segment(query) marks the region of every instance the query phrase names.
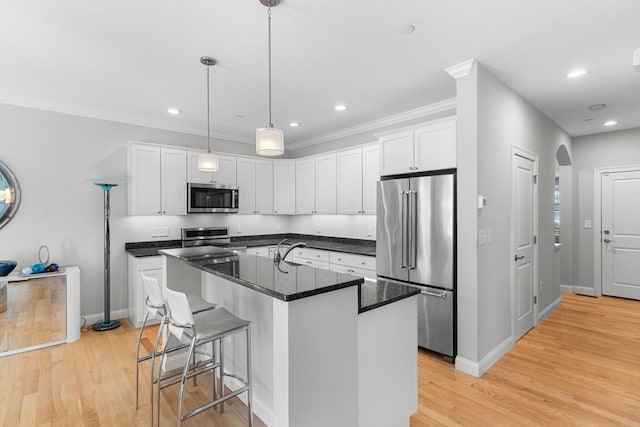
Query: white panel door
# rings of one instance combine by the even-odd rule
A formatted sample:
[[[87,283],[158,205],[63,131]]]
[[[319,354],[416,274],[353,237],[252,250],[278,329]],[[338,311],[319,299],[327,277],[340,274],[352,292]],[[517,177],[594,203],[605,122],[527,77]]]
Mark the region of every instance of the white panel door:
[[[185,150],[168,148],[161,148],[161,161],[162,215],[186,215],[187,207],[187,190],[186,186],[187,182],[187,154]]]
[[[362,204],[362,149],[356,149],[337,153],[337,214],[359,214],[363,213]]]
[[[442,122],[421,127],[414,130],[414,160],[417,170],[426,171],[454,168],[456,167],[456,124],[455,120],[447,120]]]
[[[198,155],[204,152],[202,151],[188,151],[188,182],[193,183],[205,183],[210,184],[214,182],[214,176],[213,172],[203,172],[198,169]]]
[[[364,215],[365,214],[376,215],[376,187],[380,177],[380,154],[379,147],[377,146],[366,147],[362,149],[363,167],[363,188],[362,192],[363,198],[362,205]]]
[[[336,195],[337,189],[337,175],[336,154],[330,154],[317,157],[315,160],[315,204],[316,206],[315,213],[320,214],[336,214],[337,210],[337,199]]]
[[[293,160],[275,160],[273,166],[273,190],[274,194],[273,201],[273,214],[295,214],[296,208],[296,162]]]
[[[620,172],[604,174],[602,178],[602,284],[603,294],[613,296],[640,300],[640,170],[630,172]]]
[[[381,153],[381,175],[387,175],[405,173],[409,173],[413,171],[414,163],[414,143],[413,130],[409,130],[390,135],[384,136],[380,138],[379,142]]]
[[[156,215],[161,214],[160,147],[145,145],[131,145],[129,153],[130,159],[129,210],[129,215]]]
[[[255,203],[256,213],[263,214],[273,214],[274,208],[274,186],[273,161],[269,160],[255,160]]]
[[[256,188],[256,178],[255,167],[256,161],[253,159],[241,157],[237,159],[237,184],[239,188],[239,214],[254,214],[256,210],[255,208]]]
[[[218,171],[214,173],[214,183],[222,185],[236,185],[237,182],[236,177],[236,157],[227,155],[218,154],[219,167]]]
[[[515,241],[514,255],[515,272],[514,276],[515,282],[513,287],[514,293],[513,297],[514,331],[514,340],[518,339],[534,326],[535,317],[534,312],[535,259],[534,229],[535,213],[534,198],[535,194],[534,173],[534,162],[514,154],[513,161],[513,201],[514,205],[513,214]]]
[[[315,213],[315,162],[313,158],[306,158],[308,159],[296,160],[296,174],[295,178],[296,192],[296,214],[311,214]]]

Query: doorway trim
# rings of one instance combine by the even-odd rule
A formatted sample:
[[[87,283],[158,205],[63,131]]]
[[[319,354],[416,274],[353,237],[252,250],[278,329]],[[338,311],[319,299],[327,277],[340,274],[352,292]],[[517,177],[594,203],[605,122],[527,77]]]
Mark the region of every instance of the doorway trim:
[[[633,165],[606,167],[594,168],[594,191],[593,220],[592,227],[593,233],[594,263],[594,287],[593,296],[597,297],[602,296],[602,253],[601,249],[602,209],[602,175],[610,173],[640,171],[640,164]],[[577,227],[581,228],[579,223]]]
[[[533,251],[534,255],[533,266],[534,273],[533,282],[533,286],[534,296],[537,300],[539,294],[538,269],[539,260],[538,247],[538,186],[539,170],[538,155],[535,153],[516,145],[512,145],[511,162],[511,194],[512,198],[511,203],[510,226],[510,266],[510,273],[511,313],[511,336],[515,343],[515,325],[516,321],[515,316],[516,311],[515,270],[514,264],[511,263],[515,256],[516,233],[515,228],[515,213],[513,209],[515,202],[513,195],[515,191],[513,177],[513,164],[515,155],[529,160],[533,162],[533,169],[535,178],[533,200],[533,233],[536,238]],[[534,311],[533,328],[537,327],[539,320],[539,312],[538,308],[539,304],[535,303],[533,311]]]

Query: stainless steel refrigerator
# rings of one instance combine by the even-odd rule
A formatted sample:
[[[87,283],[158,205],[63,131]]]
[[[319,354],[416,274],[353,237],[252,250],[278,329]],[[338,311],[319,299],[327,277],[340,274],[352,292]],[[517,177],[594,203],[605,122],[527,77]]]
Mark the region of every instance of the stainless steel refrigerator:
[[[418,312],[418,346],[455,358],[455,273],[456,259],[455,236],[455,171],[445,173],[422,176],[398,177],[382,177],[377,188],[377,233],[376,256],[377,274],[379,278],[397,281],[420,288]]]

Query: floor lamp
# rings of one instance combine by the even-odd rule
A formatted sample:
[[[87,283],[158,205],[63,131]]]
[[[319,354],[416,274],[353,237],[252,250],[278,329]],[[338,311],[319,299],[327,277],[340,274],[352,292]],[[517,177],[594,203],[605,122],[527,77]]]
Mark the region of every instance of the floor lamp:
[[[96,331],[105,331],[114,329],[120,326],[119,320],[110,320],[110,226],[109,222],[110,216],[110,192],[112,188],[124,183],[123,181],[105,180],[89,180],[94,184],[102,188],[104,196],[104,285],[104,320],[96,323],[91,328]]]

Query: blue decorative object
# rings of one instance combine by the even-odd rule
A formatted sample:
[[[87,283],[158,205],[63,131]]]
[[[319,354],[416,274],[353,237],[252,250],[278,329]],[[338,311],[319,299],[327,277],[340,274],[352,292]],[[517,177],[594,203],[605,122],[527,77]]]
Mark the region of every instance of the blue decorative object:
[[[54,272],[59,270],[59,265],[56,263],[52,263],[48,265],[46,270],[49,271]]]
[[[6,276],[12,272],[17,265],[17,262],[12,260],[0,260],[0,277],[2,277]]]
[[[21,274],[25,276],[30,275],[33,273],[31,268],[29,267],[25,267],[21,270]]]
[[[41,263],[36,263],[31,267],[32,273],[37,274],[44,273],[46,269],[45,265]]]

